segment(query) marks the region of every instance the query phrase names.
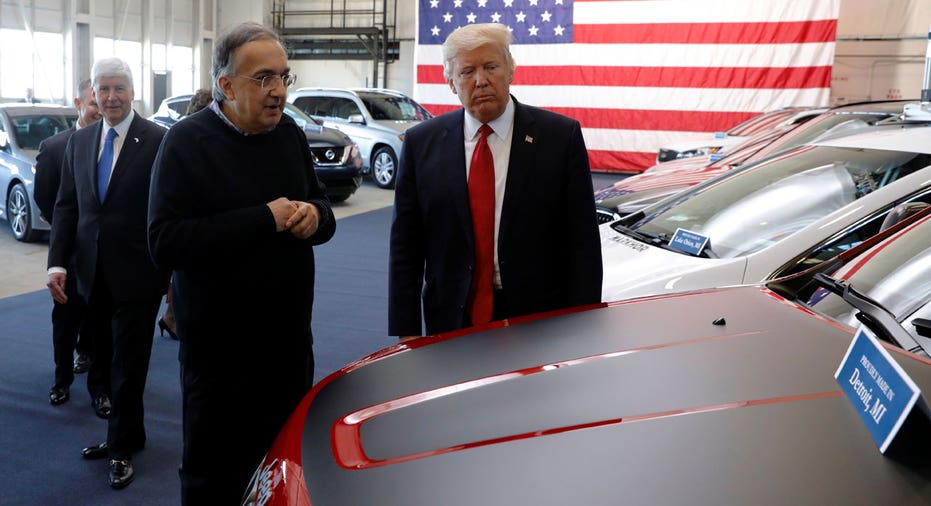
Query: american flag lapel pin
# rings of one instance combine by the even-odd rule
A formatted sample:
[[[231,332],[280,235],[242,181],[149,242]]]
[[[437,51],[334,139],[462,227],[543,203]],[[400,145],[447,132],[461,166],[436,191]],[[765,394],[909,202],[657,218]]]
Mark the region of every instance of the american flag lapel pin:
[[[134,137],[134,141],[137,143],[139,143],[139,139],[138,137]]]
[[[531,144],[533,143],[533,137],[526,135],[525,138],[525,142]]]

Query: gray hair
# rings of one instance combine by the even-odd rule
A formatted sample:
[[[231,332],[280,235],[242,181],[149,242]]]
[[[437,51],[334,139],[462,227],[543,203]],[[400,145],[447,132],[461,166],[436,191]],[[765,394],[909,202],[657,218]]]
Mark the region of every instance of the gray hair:
[[[444,78],[448,81],[452,78],[452,60],[461,52],[473,50],[485,44],[490,44],[499,49],[505,59],[510,71],[514,72],[516,65],[509,49],[512,38],[511,32],[505,25],[498,23],[483,23],[481,24],[469,24],[456,29],[448,36],[442,46]]]
[[[213,85],[212,90],[213,99],[218,103],[222,103],[226,99],[218,82],[220,77],[235,75],[234,56],[236,50],[247,43],[259,40],[272,40],[281,44],[281,39],[275,31],[261,24],[253,22],[246,22],[235,26],[219,38],[216,43],[213,57],[212,70]]]
[[[92,68],[91,77],[93,85],[96,88],[101,77],[118,77],[126,79],[130,89],[134,89],[131,69],[127,63],[121,59],[116,57],[111,57],[99,60],[95,62]]]
[[[79,84],[77,88],[77,98],[78,96],[83,103],[84,97],[87,90],[92,87],[92,83],[91,79],[83,79]]]

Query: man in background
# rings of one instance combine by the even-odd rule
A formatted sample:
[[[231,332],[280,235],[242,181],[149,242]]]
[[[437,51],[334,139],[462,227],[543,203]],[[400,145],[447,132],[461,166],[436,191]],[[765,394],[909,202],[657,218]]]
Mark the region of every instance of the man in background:
[[[30,87],[25,88],[25,97],[19,101],[21,102],[33,104],[39,102],[34,96],[34,90]]]
[[[168,283],[168,272],[157,269],[148,254],[145,229],[152,164],[166,129],[134,113],[132,106],[134,92],[132,74],[127,63],[117,58],[106,58],[95,62],[92,71],[94,92],[104,120],[91,127],[75,131],[67,145],[49,247],[49,289],[57,302],[66,303],[68,298],[64,290],[68,277],[76,276],[78,292],[87,300],[87,317],[94,336],[94,359],[88,374],[88,383],[97,378],[110,388],[111,405],[106,442],[84,448],[81,455],[86,459],[109,459],[109,483],[115,489],[126,487],[134,480],[133,454],[144,449],[146,442],[143,400],[157,313]],[[65,268],[72,257],[75,263],[72,271]]]
[[[49,400],[52,405],[59,405],[70,400],[70,387],[74,379],[74,374],[86,373],[92,359],[92,336],[88,327],[82,325],[84,320],[85,300],[77,293],[76,280],[73,276],[67,278],[65,285],[66,303],[55,301],[52,312],[53,338],[53,351],[55,367],[54,382],[49,394]],[[86,79],[79,84],[77,97],[73,101],[79,114],[76,124],[71,128],[44,140],[39,146],[39,152],[36,159],[34,197],[44,219],[53,224],[55,202],[60,184],[63,158],[68,141],[76,130],[97,122],[101,118],[90,79]],[[95,409],[96,415],[106,418],[109,414],[109,398],[105,402],[101,401],[99,409]],[[89,391],[108,391],[107,387],[89,387]],[[73,259],[69,259],[67,268],[73,270]]]

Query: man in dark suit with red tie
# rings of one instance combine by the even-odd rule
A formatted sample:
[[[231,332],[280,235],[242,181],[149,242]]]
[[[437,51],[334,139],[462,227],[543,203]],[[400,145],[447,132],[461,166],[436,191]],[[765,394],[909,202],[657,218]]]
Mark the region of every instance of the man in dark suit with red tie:
[[[396,187],[394,212],[390,238],[389,283],[389,334],[403,337],[422,335],[421,317],[428,335],[537,312],[599,302],[602,278],[601,254],[588,157],[578,121],[518,102],[509,92],[515,68],[509,49],[511,34],[503,24],[466,25],[452,32],[443,45],[444,76],[464,107],[417,125],[406,132]]]
[[[145,447],[146,439],[143,417],[143,396],[158,309],[167,287],[169,273],[156,268],[148,254],[146,228],[148,197],[152,165],[166,130],[136,114],[131,108],[134,95],[131,71],[125,62],[116,57],[97,61],[92,70],[93,87],[104,121],[74,132],[66,148],[49,247],[49,288],[54,299],[61,303],[68,302],[64,290],[68,276],[76,277],[78,291],[87,301],[87,317],[94,334],[94,358],[87,381],[97,378],[110,387],[111,405],[106,442],[83,449],[82,456],[87,459],[109,458],[109,480],[112,488],[124,488],[134,479],[132,455]],[[65,269],[73,256],[73,269]]]

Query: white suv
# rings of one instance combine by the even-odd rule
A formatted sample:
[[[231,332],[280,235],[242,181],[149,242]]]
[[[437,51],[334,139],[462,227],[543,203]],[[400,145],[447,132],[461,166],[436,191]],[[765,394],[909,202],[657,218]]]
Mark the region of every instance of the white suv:
[[[338,129],[350,136],[359,146],[364,172],[371,175],[375,183],[382,188],[394,188],[404,132],[412,125],[433,117],[422,106],[401,92],[387,89],[367,89],[301,88],[288,94],[288,100],[308,115],[323,122],[325,126]]]

